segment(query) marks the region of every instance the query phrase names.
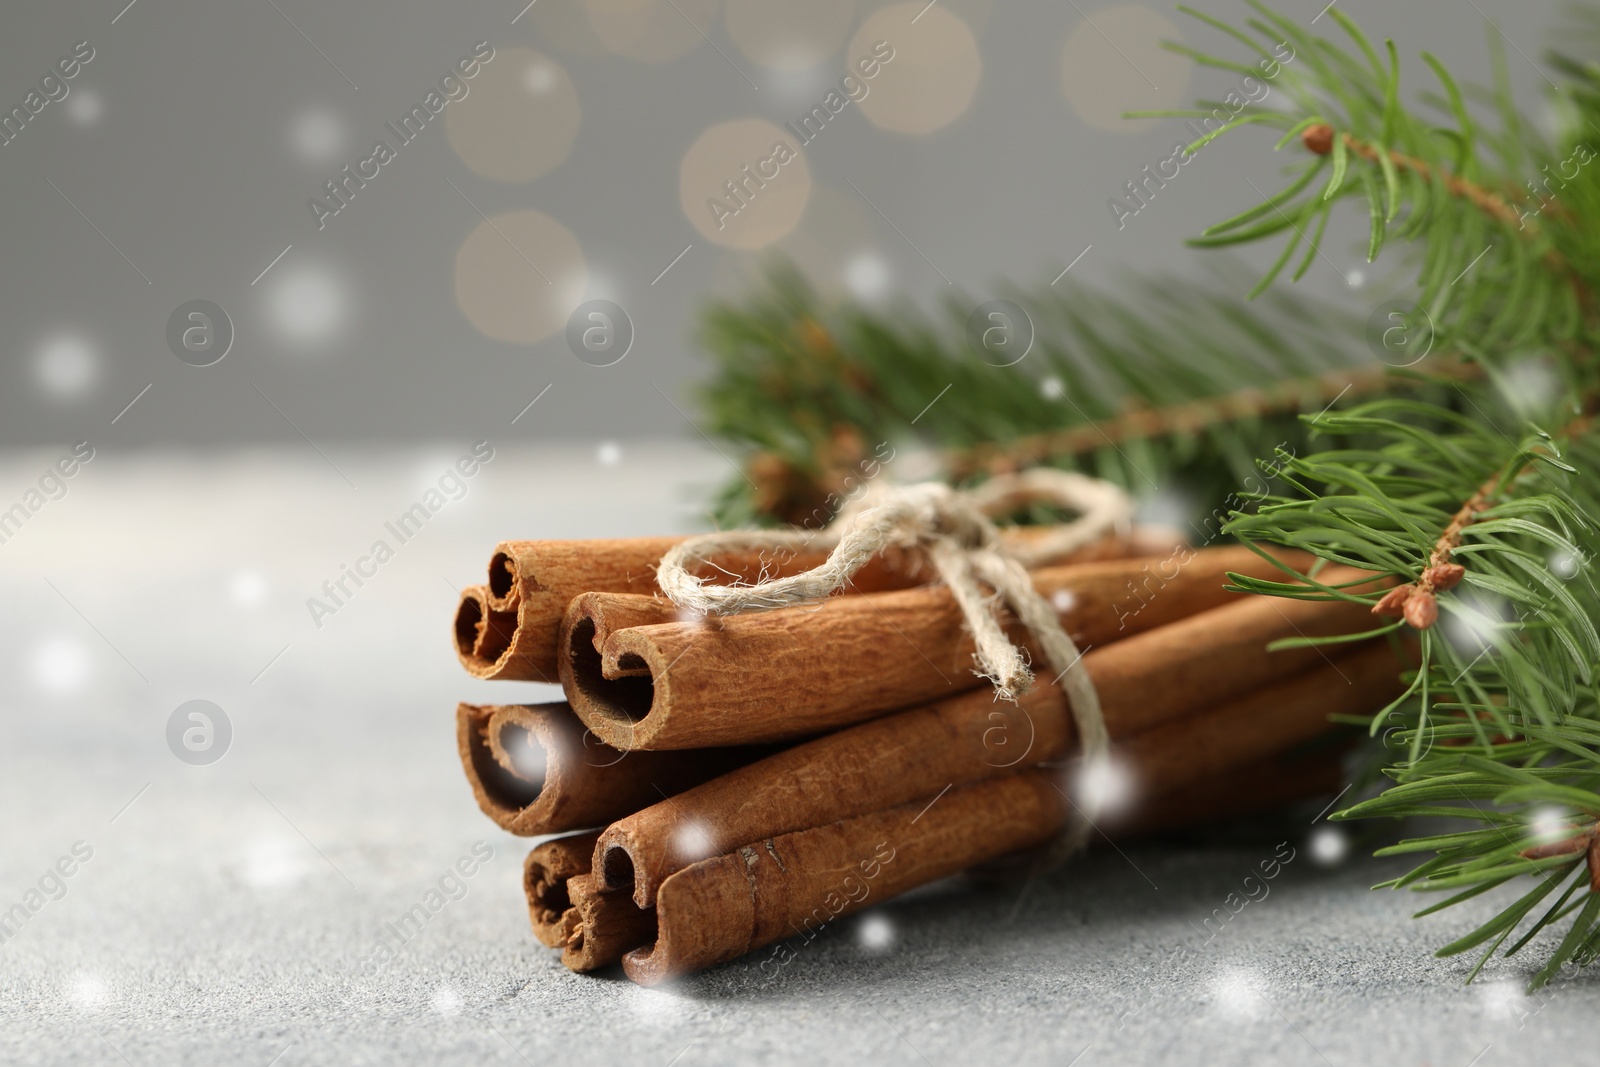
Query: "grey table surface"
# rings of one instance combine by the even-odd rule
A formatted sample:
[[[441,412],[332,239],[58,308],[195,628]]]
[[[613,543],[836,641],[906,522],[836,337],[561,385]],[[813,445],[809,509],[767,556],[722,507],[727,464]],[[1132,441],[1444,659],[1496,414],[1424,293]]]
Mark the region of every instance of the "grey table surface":
[[[1394,870],[1355,848],[1338,864],[1316,861],[1310,821],[1096,852],[1035,883],[984,888],[952,881],[877,907],[826,930],[777,973],[749,958],[660,990],[641,990],[618,976],[574,977],[529,936],[518,876],[527,842],[501,833],[477,812],[455,762],[451,710],[458,699],[550,699],[551,687],[477,682],[461,675],[446,640],[456,587],[474,582],[498,537],[621,535],[695,528],[707,487],[727,473],[719,456],[678,446],[522,450],[505,447],[319,627],[305,605],[467,451],[461,444],[393,451],[301,447],[209,455],[102,451],[0,547],[6,744],[0,787],[0,908],[27,912],[0,948],[0,1059],[8,1063],[640,1063],[1016,1064],[1271,1063],[1489,1065],[1582,1060],[1593,1038],[1594,981],[1584,975],[1533,997],[1520,992],[1529,964],[1496,964],[1466,987],[1467,962],[1430,955],[1495,905],[1488,899],[1420,923],[1408,918],[1416,899],[1366,888]],[[204,767],[176,760],[165,739],[173,709],[192,698],[216,702],[233,727],[226,756]],[[384,931],[476,847],[493,855],[388,963],[369,962]],[[1204,926],[1283,835],[1296,851],[1264,899]],[[0,455],[0,511],[24,497],[56,452]]]

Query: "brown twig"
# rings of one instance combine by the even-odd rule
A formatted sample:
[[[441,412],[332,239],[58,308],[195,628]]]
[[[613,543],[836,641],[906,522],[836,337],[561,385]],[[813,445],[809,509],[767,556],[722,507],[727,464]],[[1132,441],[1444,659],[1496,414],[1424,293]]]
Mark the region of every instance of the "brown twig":
[[[1561,840],[1538,845],[1522,850],[1519,854],[1523,859],[1534,860],[1584,853],[1592,892],[1600,892],[1600,822],[1590,827],[1570,827],[1577,832],[1574,836]]]
[[[945,469],[957,481],[981,473],[1004,473],[1065,456],[1079,455],[1134,440],[1198,433],[1230,421],[1296,413],[1313,405],[1337,400],[1346,396],[1361,397],[1384,392],[1395,380],[1384,366],[1357,370],[1343,369],[1178,404],[1133,410],[1106,420],[1020,437],[1008,442],[947,451],[944,455]],[[1477,364],[1451,363],[1442,366],[1439,375],[1465,381],[1482,376]]]
[[[1372,607],[1374,615],[1402,618],[1416,630],[1431,629],[1438,617],[1437,594],[1453,588],[1463,580],[1466,567],[1451,561],[1452,552],[1460,547],[1466,530],[1490,507],[1491,497],[1500,486],[1512,484],[1533,469],[1538,451],[1533,455],[1515,460],[1516,469],[1503,468],[1481,485],[1454,514],[1434,544],[1429,556],[1428,565],[1415,582],[1392,589]],[[1592,416],[1585,414],[1566,424],[1555,436],[1564,440],[1586,433],[1592,424]]]
[[[1445,173],[1441,175],[1445,187],[1452,195],[1470,202],[1497,220],[1520,228],[1524,224],[1521,212],[1501,195],[1456,174]],[[1306,129],[1302,135],[1302,144],[1314,154],[1327,155],[1332,151],[1334,130],[1326,124],[1316,124]],[[1409,171],[1428,181],[1432,181],[1436,172],[1428,163],[1391,149],[1387,154],[1389,160],[1397,169]],[[1339,136],[1349,150],[1368,162],[1379,163],[1382,153],[1378,147],[1346,132]],[[1527,226],[1536,233],[1536,224],[1530,221]]]
[[[1384,154],[1395,168],[1412,172],[1429,182],[1437,176],[1450,194],[1469,202],[1497,221],[1523,232],[1532,240],[1542,233],[1538,222],[1500,194],[1470,180],[1451,173],[1437,171],[1426,162],[1392,149],[1385,153],[1377,146],[1344,132],[1339,137],[1349,150],[1367,162],[1378,163]],[[1544,260],[1551,269],[1567,278],[1587,310],[1592,304],[1587,286],[1557,249],[1549,246],[1544,253]],[[1315,124],[1302,133],[1302,144],[1314,154],[1325,155],[1332,151],[1334,130],[1326,124]]]

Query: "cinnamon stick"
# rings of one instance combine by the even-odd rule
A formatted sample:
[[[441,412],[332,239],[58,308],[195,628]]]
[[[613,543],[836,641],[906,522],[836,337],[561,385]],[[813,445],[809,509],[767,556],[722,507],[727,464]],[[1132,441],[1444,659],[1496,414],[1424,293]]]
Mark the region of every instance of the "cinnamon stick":
[[[516,625],[515,612],[496,611],[489,606],[486,586],[471,586],[462,591],[454,619],[453,631],[455,648],[462,664],[472,673],[480,673],[480,664],[491,664],[502,658],[511,644]]]
[[[974,642],[948,589],[930,587],[828,601],[822,606],[692,621],[626,625],[663,608],[647,599],[591,593],[573,601],[563,632],[562,684],[575,713],[605,742],[621,749],[682,749],[804,736],[974,688],[983,682],[972,670]],[[1035,570],[1035,587],[1062,607],[1061,621],[1094,660],[1094,683],[1116,698],[1141,705],[1150,724],[1170,717],[1193,693],[1215,700],[1304,667],[1323,655],[1307,648],[1269,656],[1263,648],[1277,638],[1320,637],[1366,629],[1365,606],[1345,601],[1282,601],[1223,592],[1224,572],[1267,573],[1273,566],[1247,550],[1218,549],[1196,555],[1187,569],[1130,619],[1117,599],[1138,560]],[[1026,634],[1013,624],[1013,638],[1026,641]],[[609,629],[619,615],[623,629]]]
[[[565,925],[573,908],[567,889],[569,880],[589,871],[597,832],[591,832],[545,841],[531,850],[525,860],[523,879],[533,933],[540,942],[552,948],[563,947],[567,932]]]
[[[600,738],[617,748],[676,749],[793,738],[869,718],[885,711],[958,693],[982,683],[972,670],[975,645],[950,590],[939,586],[828,600],[814,607],[676,621],[664,600],[590,593],[574,599],[562,629],[561,683],[575,711]],[[1137,559],[1048,568],[1033,572],[1036,589],[1057,605],[1062,622],[1083,649],[1129,638],[1240,598],[1223,590],[1228,571],[1260,577],[1282,576],[1273,564],[1244,547],[1196,551],[1146,602],[1129,593],[1133,580],[1146,578],[1150,564]],[[1325,633],[1360,629],[1361,606],[1265,602],[1264,597],[1262,605],[1225,621],[1251,622],[1247,638],[1259,645],[1306,625]],[[1167,641],[1142,659],[1116,659],[1144,673],[1163,667],[1172,654]],[[1185,632],[1185,641],[1237,648],[1221,634]],[[1284,656],[1280,675],[1305,664],[1305,656]],[[1025,632],[1012,624],[1012,637],[1025,642]]]
[[[457,708],[457,741],[462,765],[481,810],[506,831],[527,837],[601,825],[724,773],[764,754],[769,750],[731,749],[649,753],[623,753],[594,740],[565,704],[481,706],[462,703]]]
[[[880,810],[1019,767],[1063,759],[1077,742],[1072,718],[1060,688],[1043,684],[1011,706],[981,690],[857,725],[788,749],[616,820],[599,835],[594,863],[596,883],[605,890],[630,892],[640,907],[651,905],[663,880],[689,864],[749,842]],[[1132,787],[1139,796],[1168,792],[1284,750],[1327,730],[1329,715],[1370,713],[1401,691],[1401,661],[1387,645],[1376,644],[1348,650],[1330,664],[1321,660],[1293,677],[1217,704],[1198,698],[1187,713],[1150,728],[1137,702],[1106,702],[1104,711],[1117,762],[1137,778]]]
[[[571,877],[567,883],[567,894],[572,906],[562,921],[562,963],[575,972],[589,972],[616,962],[628,951],[654,940],[656,933],[656,917],[654,909],[641,909],[624,893],[600,891],[590,873]]]
[[[1345,784],[1343,758],[1350,746],[1342,744],[1324,746],[1313,752],[1294,754],[1277,753],[1145,799],[1124,814],[1098,820],[1101,837],[1122,840],[1276,810],[1289,804],[1314,797],[1335,795]]]
[[[1274,756],[1142,802],[1132,817],[1116,821],[1110,835],[1119,840],[1275,809],[1287,803],[1336,792],[1342,783],[1341,747],[1333,747],[1286,760]],[[625,893],[600,891],[591,873],[568,879],[566,899],[571,900],[559,927],[564,947],[562,962],[574,971],[591,971],[621,959],[626,952],[656,940],[655,909],[638,907]],[[1020,853],[1006,869],[1021,870],[1033,862]]]
[[[589,591],[650,595],[658,592],[654,571],[662,556],[684,537],[648,538],[581,541],[509,541],[500,543],[491,559],[487,583],[479,600],[463,596],[456,616],[457,651],[463,666],[474,676],[489,679],[553,681],[557,676],[558,640],[563,617],[572,598]],[[772,549],[719,555],[699,566],[698,575],[716,583],[753,582],[765,577],[784,576],[815,567],[827,557],[825,551]],[[896,550],[872,561],[854,576],[852,590],[860,592],[908,588],[926,582],[931,574],[919,552]],[[1135,528],[1127,537],[1108,537],[1071,555],[1070,561],[1171,555],[1178,544],[1168,530]],[[511,624],[510,640],[467,652],[462,634],[472,634],[486,613]],[[1024,547],[1049,532],[1039,527],[1010,527],[1001,531],[1004,542]]]
[[[680,870],[663,882],[656,900],[657,935],[655,941],[623,956],[625,974],[640,984],[655,985],[671,977],[731,960],[769,943],[816,930],[844,914],[1011,852],[1045,843],[1063,827],[1065,805],[1048,772],[1029,769],[955,789],[928,805],[920,801],[821,827],[770,838]]]
[[[562,619],[571,600],[580,594],[597,591],[640,594],[656,593],[655,570],[662,556],[685,537],[658,537],[628,539],[556,541],[507,541],[498,545],[489,565],[488,582],[481,603],[462,598],[455,623],[458,652],[462,650],[463,634],[473,631],[477,617],[486,611],[501,619],[514,618],[512,637],[492,653],[462,652],[462,664],[478,678],[554,681],[557,673],[557,644]],[[699,575],[719,584],[748,582],[795,573],[820,565],[826,558],[826,551],[772,549],[719,555],[701,564]],[[918,557],[898,552],[870,562],[855,578],[860,590],[906,588],[927,580]]]

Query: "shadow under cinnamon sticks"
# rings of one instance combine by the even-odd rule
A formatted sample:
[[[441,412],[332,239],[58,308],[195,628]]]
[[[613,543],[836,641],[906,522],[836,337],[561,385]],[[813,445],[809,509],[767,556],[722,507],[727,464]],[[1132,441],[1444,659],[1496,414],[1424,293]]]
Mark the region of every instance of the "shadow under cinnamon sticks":
[[[974,689],[984,681],[973,673],[974,641],[948,588],[934,587],[832,599],[814,607],[680,621],[670,605],[658,599],[593,593],[574,599],[562,627],[562,686],[576,713],[603,741],[622,749],[677,749],[786,739],[854,723],[890,710]],[[1283,577],[1278,567],[1246,548],[1219,548],[1193,552],[1147,603],[1130,593],[1133,581],[1148,574],[1147,559],[1086,564],[1033,571],[1037,590],[1057,605],[1062,622],[1078,643],[1102,664],[1095,684],[1108,687],[1132,673],[1142,686],[1186,670],[1191,684],[1209,677],[1211,696],[1231,691],[1217,676],[1228,661],[1279,637],[1322,636],[1364,628],[1362,605],[1243,598],[1224,590],[1229,571],[1256,577]],[[1196,614],[1228,604],[1235,613],[1211,626],[1177,630]],[[1310,662],[1306,653],[1274,658],[1280,676]],[[1118,656],[1114,649],[1164,633],[1168,636],[1139,646],[1138,656]],[[1026,645],[1027,635],[1013,624],[1012,636]],[[1292,554],[1285,561],[1298,566],[1307,560]]]

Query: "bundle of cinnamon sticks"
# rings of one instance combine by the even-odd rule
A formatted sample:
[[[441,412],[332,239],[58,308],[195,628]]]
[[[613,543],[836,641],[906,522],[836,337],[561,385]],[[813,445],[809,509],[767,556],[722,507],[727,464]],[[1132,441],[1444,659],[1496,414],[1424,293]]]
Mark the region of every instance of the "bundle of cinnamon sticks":
[[[647,985],[815,933],[838,918],[917,886],[1017,854],[1044,855],[1074,820],[1088,820],[1095,834],[1116,837],[1257,810],[1338,788],[1340,747],[1326,743],[1332,715],[1370,713],[1399,692],[1403,664],[1394,646],[1370,641],[1267,651],[1275,640],[1337,636],[1369,629],[1363,603],[1246,597],[1225,590],[1228,573],[1285,580],[1280,563],[1303,571],[1310,558],[1267,558],[1249,550],[1106,541],[1030,576],[1084,654],[1079,665],[1097,690],[1112,743],[1113,782],[1078,771],[1076,726],[1058,678],[1043,677],[1016,703],[1001,702],[973,668],[974,640],[953,597],[912,550],[880,556],[856,575],[848,591],[816,605],[710,618],[682,613],[655,588],[655,565],[678,540],[510,541],[496,546],[486,584],[463,591],[453,625],[462,666],[477,677],[560,682],[565,703],[457,707],[459,755],[481,810],[516,835],[556,835],[529,852],[523,877],[534,935],[578,972],[620,962],[628,977]],[[746,583],[816,567],[825,553],[735,552],[703,561],[701,576],[719,583]],[[1361,581],[1361,572],[1324,569],[1317,581],[1334,587]],[[1012,639],[1028,648],[1031,636],[1009,624]]]

